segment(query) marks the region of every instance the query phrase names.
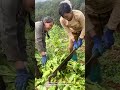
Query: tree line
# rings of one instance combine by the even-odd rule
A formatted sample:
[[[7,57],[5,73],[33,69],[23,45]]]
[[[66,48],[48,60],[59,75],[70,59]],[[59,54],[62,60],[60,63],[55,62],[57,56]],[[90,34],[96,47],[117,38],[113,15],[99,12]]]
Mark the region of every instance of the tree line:
[[[59,3],[63,0],[48,0],[44,2],[40,2],[36,3],[35,8],[35,21],[43,20],[41,19],[46,16],[50,16],[53,17],[56,24],[60,25],[59,20],[60,17],[58,11],[59,7]],[[83,11],[84,5],[84,0],[70,0],[72,4],[73,8],[74,9],[81,10],[82,9]]]

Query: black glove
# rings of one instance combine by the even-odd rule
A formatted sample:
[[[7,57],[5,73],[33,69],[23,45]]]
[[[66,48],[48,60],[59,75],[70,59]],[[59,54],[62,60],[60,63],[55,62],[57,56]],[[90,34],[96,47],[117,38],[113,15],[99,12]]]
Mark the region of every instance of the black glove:
[[[28,80],[32,78],[32,77],[28,72],[26,69],[19,69],[21,70],[17,70],[17,78],[16,76],[15,84],[16,90],[26,90],[26,88],[28,84]]]
[[[105,50],[103,46],[102,41],[98,36],[94,36],[93,39],[94,45],[92,49],[92,55],[98,54],[98,52],[101,56]]]
[[[108,49],[113,45],[115,40],[114,39],[114,35],[113,37],[114,30],[110,30],[109,28],[105,27],[104,30],[103,40],[105,45],[105,48]]]

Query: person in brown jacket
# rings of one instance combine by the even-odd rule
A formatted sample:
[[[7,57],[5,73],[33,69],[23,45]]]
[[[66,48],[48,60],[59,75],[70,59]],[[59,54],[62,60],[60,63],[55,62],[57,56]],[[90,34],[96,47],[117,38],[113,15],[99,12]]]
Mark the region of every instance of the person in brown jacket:
[[[46,34],[47,34],[49,38],[48,32],[53,26],[54,22],[52,18],[48,16],[46,17],[41,21],[39,21],[35,22],[35,39],[36,47],[42,57],[42,65],[45,65],[47,61],[46,48],[46,44],[45,40]]]
[[[72,10],[72,7],[66,2],[62,3],[64,2],[60,3],[59,12],[60,16],[61,14],[60,21],[60,22],[62,26],[67,33],[69,38],[69,50],[70,52],[74,49],[72,48],[77,49],[82,45],[82,40],[84,39],[85,33],[85,19],[84,15],[81,11],[77,10]],[[72,59],[75,61],[77,61],[77,55],[78,54],[74,53]]]
[[[92,54],[93,56],[95,53],[99,53],[101,56],[105,50],[109,49],[113,45],[115,40],[114,37],[114,33],[118,26],[119,26],[120,22],[120,0],[86,0],[86,31],[86,60],[87,62],[90,58]],[[88,76],[89,75],[91,80],[95,82],[98,82],[100,77],[98,77],[100,73],[100,67],[96,67],[94,66],[99,66],[99,64],[97,60],[92,60],[88,65],[87,63],[86,70],[86,76]],[[98,74],[95,74],[96,73]]]

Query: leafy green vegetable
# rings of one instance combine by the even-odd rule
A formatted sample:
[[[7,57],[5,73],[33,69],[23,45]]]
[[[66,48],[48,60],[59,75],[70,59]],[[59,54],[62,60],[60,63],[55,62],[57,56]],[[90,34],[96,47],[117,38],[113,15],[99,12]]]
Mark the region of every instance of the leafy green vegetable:
[[[49,60],[47,62],[45,67],[41,67],[40,69],[42,69],[43,75],[44,76],[40,79],[36,79],[36,87],[39,83],[38,90],[39,90],[40,87],[44,87],[46,82],[47,82],[48,78],[49,75],[52,74],[52,73],[61,63],[69,54],[69,52],[67,48],[68,48],[69,41],[67,40],[69,40],[67,35],[63,29],[56,25],[54,25],[54,26],[50,32],[50,34],[49,32],[51,38],[46,40],[47,46],[46,44],[47,48],[47,53],[49,56]],[[51,79],[53,80],[50,81],[55,82],[57,82],[57,86],[55,85],[50,86],[48,89],[49,90],[84,90],[85,88],[85,80],[84,76],[85,72],[85,67],[83,63],[79,63],[82,61],[84,62],[85,57],[84,50],[78,49],[77,52],[78,57],[78,61],[76,62],[72,60],[69,61],[65,70],[63,70],[57,73],[57,76]],[[39,63],[37,64],[41,65],[41,61],[40,61],[41,59],[39,58],[41,58],[38,52],[36,51],[35,55]],[[84,44],[83,47],[80,48],[84,48]]]

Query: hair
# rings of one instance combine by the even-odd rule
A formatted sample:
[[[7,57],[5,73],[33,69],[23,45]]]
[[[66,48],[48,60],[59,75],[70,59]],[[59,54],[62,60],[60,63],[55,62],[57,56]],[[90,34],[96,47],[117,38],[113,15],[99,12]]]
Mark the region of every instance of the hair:
[[[72,10],[72,5],[70,1],[71,0],[63,0],[65,1],[61,1],[60,4],[63,3],[67,3],[70,7]]]
[[[54,21],[52,17],[48,16],[46,17],[44,17],[43,20],[44,23],[49,23],[53,22],[54,24]]]
[[[67,3],[61,3],[59,6],[59,15],[61,15],[63,17],[65,13],[70,13],[72,9],[71,8],[69,4]]]

